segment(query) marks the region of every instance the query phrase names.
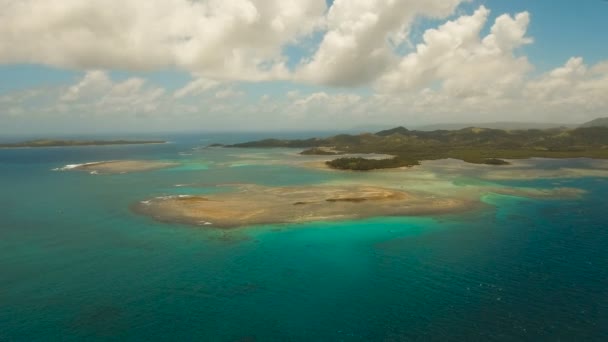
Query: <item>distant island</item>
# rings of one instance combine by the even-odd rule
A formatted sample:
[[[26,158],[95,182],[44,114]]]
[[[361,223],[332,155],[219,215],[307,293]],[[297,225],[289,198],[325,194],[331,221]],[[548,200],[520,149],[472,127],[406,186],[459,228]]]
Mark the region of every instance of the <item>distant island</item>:
[[[32,148],[41,147],[57,147],[80,146],[91,146],[114,145],[123,145],[146,144],[153,144],[166,143],[166,141],[158,140],[61,140],[39,139],[16,143],[0,143],[0,148],[23,148],[28,147]]]
[[[86,171],[92,174],[122,174],[127,173],[149,171],[173,167],[179,165],[177,163],[161,161],[139,160],[110,160],[108,161],[101,161],[78,164],[70,164],[57,168],[53,169],[53,171]]]
[[[342,134],[326,138],[317,138],[290,140],[268,139],[231,145],[225,147],[259,147],[266,148],[277,147],[300,148],[306,149],[300,154],[309,155],[345,155],[327,162],[327,166],[335,169],[364,171],[368,170],[416,166],[422,161],[452,158],[475,164],[502,165],[510,164],[505,159],[523,159],[536,157],[545,158],[578,158],[582,157],[602,159],[608,159],[608,127],[594,126],[592,127],[514,130],[507,130],[472,127],[456,130],[417,131],[399,127],[374,133],[365,133],[356,135]],[[382,154],[394,156],[388,159],[372,159],[348,156],[352,154]]]

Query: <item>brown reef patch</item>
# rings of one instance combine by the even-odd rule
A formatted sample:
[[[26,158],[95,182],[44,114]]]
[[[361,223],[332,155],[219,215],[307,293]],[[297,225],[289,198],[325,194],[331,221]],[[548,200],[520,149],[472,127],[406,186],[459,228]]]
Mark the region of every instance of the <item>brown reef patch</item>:
[[[240,187],[237,192],[213,194],[202,196],[173,196],[153,198],[136,204],[132,207],[138,213],[150,216],[159,221],[225,228],[264,224],[309,222],[316,221],[356,219],[379,216],[408,216],[451,213],[469,209],[478,202],[459,198],[438,198],[421,194],[374,186],[327,186],[271,187],[249,185]]]

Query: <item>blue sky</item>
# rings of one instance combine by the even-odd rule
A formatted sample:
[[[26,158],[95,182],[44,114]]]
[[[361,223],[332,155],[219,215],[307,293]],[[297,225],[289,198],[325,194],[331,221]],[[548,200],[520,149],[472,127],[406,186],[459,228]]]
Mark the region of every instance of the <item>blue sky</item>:
[[[430,1],[426,4],[405,0],[393,4],[380,0],[370,7],[362,0],[327,2],[320,0],[281,6],[280,0],[254,0],[208,1],[195,4],[186,0],[171,0],[168,9],[146,7],[143,0],[110,1],[86,5],[69,2],[55,8],[43,0],[22,0],[34,10],[25,11],[8,0],[0,0],[7,10],[0,14],[0,81],[0,132],[61,132],[67,130],[86,130],[98,125],[103,130],[155,130],[163,128],[178,130],[204,123],[209,129],[228,129],[250,119],[250,129],[315,129],[335,125],[339,128],[362,125],[425,124],[440,122],[544,121],[573,123],[608,114],[608,104],[599,96],[608,89],[607,1],[599,0],[572,1],[524,0]],[[115,10],[124,11],[125,17],[112,22]],[[124,19],[136,16],[138,25],[125,24]]]
[[[535,40],[535,44],[524,47],[524,51],[541,71],[550,69],[562,64],[565,60],[574,55],[583,57],[590,63],[594,64],[608,58],[608,39],[605,34],[608,30],[608,24],[606,20],[608,13],[608,2],[601,0],[589,0],[577,1],[567,0],[541,1],[520,0],[498,1],[481,1],[492,10],[494,16],[503,13],[515,13],[528,10],[531,14],[532,20],[528,32]]]

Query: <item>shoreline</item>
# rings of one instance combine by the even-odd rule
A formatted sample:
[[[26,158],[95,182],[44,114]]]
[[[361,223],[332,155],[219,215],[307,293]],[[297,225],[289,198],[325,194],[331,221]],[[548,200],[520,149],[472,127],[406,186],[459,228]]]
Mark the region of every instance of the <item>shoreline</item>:
[[[435,216],[468,212],[487,206],[483,199],[484,195],[491,193],[501,195],[543,200],[550,199],[578,198],[586,193],[582,190],[573,188],[542,189],[528,188],[502,189],[496,188],[456,191],[448,195],[440,195],[431,192],[411,191],[375,185],[325,185],[303,186],[270,187],[255,185],[238,185],[233,192],[199,195],[174,195],[153,197],[133,204],[129,207],[134,213],[145,216],[164,223],[175,223],[215,229],[230,229],[262,225],[305,223],[323,221],[357,220],[376,217],[394,217]]]
[[[158,161],[136,160],[110,160],[108,161],[100,161],[77,164],[69,164],[51,170],[56,171],[87,171],[91,174],[120,174],[136,172],[151,171],[178,166],[180,163]]]
[[[469,211],[482,202],[461,198],[437,198],[417,193],[388,188],[367,185],[349,186],[322,185],[312,186],[268,187],[253,185],[240,186],[236,192],[202,195],[184,195],[162,196],[141,201],[132,205],[131,210],[138,214],[150,217],[155,220],[167,223],[177,223],[223,229],[269,224],[282,224],[301,223],[334,220],[362,219],[381,216],[412,216],[437,215]]]
[[[304,161],[292,164],[302,167],[321,171],[336,172],[370,174],[396,173],[409,171],[413,172],[433,170],[439,168],[445,168],[448,163],[450,168],[454,171],[468,171],[477,170],[479,178],[490,181],[501,181],[535,179],[569,179],[587,177],[591,177],[608,178],[608,159],[582,157],[570,158],[551,158],[533,157],[524,159],[507,159],[510,165],[494,165],[470,163],[456,158],[449,158],[433,160],[427,160],[421,161],[420,165],[368,170],[364,171],[354,170],[343,170],[330,167],[326,163],[329,159]],[[562,167],[545,169],[541,168],[535,168],[534,162],[554,162],[580,161],[599,164],[598,166],[588,165],[585,167],[574,166],[570,167],[566,166]]]

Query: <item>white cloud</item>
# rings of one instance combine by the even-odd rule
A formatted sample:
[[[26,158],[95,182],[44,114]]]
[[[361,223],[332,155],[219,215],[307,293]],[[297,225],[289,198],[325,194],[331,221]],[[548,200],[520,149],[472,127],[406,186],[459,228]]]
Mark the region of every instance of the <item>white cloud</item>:
[[[237,98],[244,95],[244,92],[240,91],[237,91],[230,87],[227,88],[223,89],[222,89],[216,92],[215,94],[215,98],[220,99],[230,99]]]
[[[400,45],[408,35],[410,26],[415,18],[420,15],[441,18],[451,14],[462,0],[418,0],[406,1],[384,0],[336,0],[331,7],[327,16],[327,31],[318,49],[311,60],[301,65],[296,76],[298,79],[316,83],[344,86],[349,86],[365,84],[373,80],[388,68],[394,61],[395,56],[394,49],[395,45]]]
[[[49,1],[45,0],[0,0],[0,63],[36,63],[75,69],[106,69],[147,70],[176,68],[195,73],[200,77],[221,80],[257,81],[266,80],[298,80],[320,84],[354,86],[370,82],[396,61],[395,49],[407,39],[412,22],[419,16],[442,18],[450,15],[463,0],[336,0],[327,12],[326,0],[91,0],[87,1],[75,0]],[[320,30],[324,37],[317,50],[295,73],[287,67],[288,57],[282,53],[288,45],[301,43]]]
[[[284,45],[312,32],[319,23],[326,9],[325,0],[210,0],[202,1],[180,0],[66,0],[58,1],[36,0],[0,0],[0,63],[37,63],[69,68],[88,69],[112,69],[145,70],[175,67],[204,74],[209,77],[248,80],[286,77],[286,70],[281,50]]]
[[[101,67],[130,69],[175,66],[191,71],[194,79],[171,93],[139,76],[115,81],[107,71],[89,70],[72,84],[56,88],[37,88],[0,95],[0,117],[5,118],[76,118],[143,117],[163,122],[163,128],[173,125],[191,129],[196,123],[205,122],[205,127],[233,128],[249,117],[247,129],[294,128],[345,128],[373,123],[413,125],[436,122],[523,121],[582,122],[595,117],[608,115],[608,61],[588,66],[581,57],[572,58],[563,65],[538,76],[532,75],[533,66],[523,54],[522,47],[533,42],[526,32],[532,16],[526,12],[513,15],[501,15],[489,23],[490,11],[482,6],[471,14],[454,18],[426,32],[412,51],[400,56],[396,47],[410,37],[408,32],[415,17],[423,15],[441,18],[451,14],[460,1],[337,0],[326,15],[324,2],[243,0],[223,1],[152,0],[148,2],[125,0],[119,13],[127,12],[132,20],[120,22],[103,9],[119,6],[119,1],[67,1],[57,2],[25,0],[19,2],[0,0],[0,58],[0,62],[34,62],[78,68]],[[319,46],[294,72],[286,69],[282,47],[294,43],[320,26],[325,33]],[[263,89],[244,91],[237,80],[263,80],[290,79],[292,83],[276,82]],[[332,89],[331,85],[354,86],[359,84],[369,86],[352,91]],[[313,83],[317,86],[299,86],[296,82]]]
[[[98,94],[106,91],[112,87],[112,83],[106,72],[98,70],[94,70],[86,73],[83,79],[76,84],[71,86],[60,98],[64,101],[74,101],[86,98],[91,99],[97,96]]]
[[[540,79],[530,82],[527,86],[527,95],[537,100],[546,100],[557,99],[562,100],[568,98],[574,86],[584,79],[588,73],[588,69],[585,65],[583,59],[579,57],[574,57],[567,61],[565,65],[555,69],[542,76]]]
[[[497,18],[488,35],[482,38],[480,34],[487,21],[489,10],[482,6],[470,16],[463,16],[453,21],[449,21],[436,29],[429,29],[424,33],[423,42],[416,47],[416,51],[405,56],[396,68],[387,72],[377,83],[378,90],[389,92],[404,92],[429,87],[439,82],[443,91],[454,97],[469,98],[480,96],[500,97],[505,92],[517,87],[523,80],[526,73],[532,68],[526,57],[516,57],[514,50],[523,45],[531,43],[531,39],[525,36],[529,20],[529,14],[525,12],[514,16],[502,15]]]
[[[125,113],[150,112],[158,108],[159,102],[167,102],[167,99],[161,99],[166,92],[163,88],[146,85],[146,80],[139,78],[130,78],[120,82],[114,82],[106,72],[97,70],[86,72],[80,81],[59,93],[55,104],[44,103],[51,108],[63,112],[78,111],[87,113],[93,115],[100,113],[108,114],[113,113]]]
[[[542,106],[542,110],[555,113],[562,119],[583,121],[598,116],[604,116],[608,115],[608,68],[608,62],[602,62],[592,66],[586,65],[581,57],[573,57],[566,62],[564,66],[555,69],[527,83],[523,91],[521,102],[529,104],[536,108]]]
[[[220,84],[220,82],[213,80],[205,78],[197,78],[189,83],[183,87],[179,89],[174,92],[174,98],[179,99],[188,96],[196,96],[201,94],[211,89],[218,87]]]

